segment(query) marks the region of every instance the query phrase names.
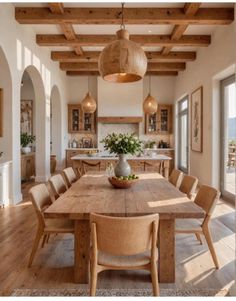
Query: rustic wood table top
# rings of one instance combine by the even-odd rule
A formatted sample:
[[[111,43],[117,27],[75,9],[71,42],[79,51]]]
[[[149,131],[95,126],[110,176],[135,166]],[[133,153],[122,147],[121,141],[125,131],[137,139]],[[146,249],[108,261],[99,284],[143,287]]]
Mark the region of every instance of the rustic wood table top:
[[[204,217],[204,211],[177,189],[158,173],[139,173],[139,181],[128,189],[116,189],[111,186],[106,175],[102,172],[89,172],[81,178],[69,189],[52,204],[45,212],[45,217],[57,218],[58,217],[64,217],[72,219],[89,219],[89,213],[94,212],[104,214],[119,216],[134,216],[153,213],[159,213],[161,219],[190,218],[200,218]]]

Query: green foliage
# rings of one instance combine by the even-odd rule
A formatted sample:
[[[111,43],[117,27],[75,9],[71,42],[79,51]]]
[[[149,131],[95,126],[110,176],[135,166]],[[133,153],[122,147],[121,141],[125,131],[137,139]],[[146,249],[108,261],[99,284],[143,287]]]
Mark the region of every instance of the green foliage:
[[[100,142],[105,144],[104,145],[105,150],[109,150],[110,153],[119,154],[129,154],[133,155],[141,151],[141,142],[135,134],[117,134],[113,133],[108,135]]]
[[[156,142],[154,141],[150,141],[150,140],[145,143],[145,148],[149,148],[152,149],[154,146]]]
[[[21,133],[21,146],[23,147],[27,147],[29,144],[34,142],[35,140],[35,136],[27,134],[28,133]]]

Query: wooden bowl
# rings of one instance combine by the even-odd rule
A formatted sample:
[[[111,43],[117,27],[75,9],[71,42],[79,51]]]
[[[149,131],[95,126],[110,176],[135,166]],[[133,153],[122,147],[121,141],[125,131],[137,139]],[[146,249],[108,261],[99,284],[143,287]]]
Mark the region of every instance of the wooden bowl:
[[[125,189],[129,188],[136,183],[140,179],[124,180],[119,180],[115,177],[109,177],[108,179],[111,185],[116,188]]]

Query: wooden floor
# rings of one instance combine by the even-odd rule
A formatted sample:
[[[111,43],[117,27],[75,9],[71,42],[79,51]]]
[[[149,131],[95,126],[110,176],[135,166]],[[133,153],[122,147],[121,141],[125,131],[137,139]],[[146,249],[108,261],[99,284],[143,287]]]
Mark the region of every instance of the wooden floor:
[[[27,269],[27,263],[36,229],[37,222],[35,213],[27,197],[27,192],[31,185],[23,185],[23,192],[24,200],[20,205],[5,208],[0,210],[0,295],[10,295],[15,288],[64,288],[87,287],[87,285],[79,285],[73,283],[73,236],[68,234],[66,235],[59,235],[52,237],[46,247],[39,249],[32,267]],[[211,225],[212,234],[221,269],[215,271],[213,263],[205,242],[202,246],[193,235],[178,235],[176,238],[176,284],[161,284],[161,288],[186,288],[190,286],[197,288],[215,288],[220,289],[227,288],[231,288],[234,282],[235,272],[235,212],[233,208],[219,200],[215,210]],[[98,288],[142,288],[151,287],[149,274],[146,272],[138,272],[109,271],[99,274]],[[234,294],[232,289],[230,294]]]

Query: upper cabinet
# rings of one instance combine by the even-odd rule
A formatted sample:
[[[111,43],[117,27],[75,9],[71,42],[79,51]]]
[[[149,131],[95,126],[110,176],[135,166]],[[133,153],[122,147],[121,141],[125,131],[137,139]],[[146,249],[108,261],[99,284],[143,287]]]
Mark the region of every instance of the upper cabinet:
[[[145,119],[145,124],[146,122],[145,129],[145,133],[148,134],[171,134],[172,132],[172,105],[168,105],[158,104],[158,112],[152,115],[146,114]]]
[[[71,133],[95,133],[96,125],[95,127],[96,117],[96,112],[92,114],[86,113],[83,112],[80,104],[75,104],[77,105],[72,104],[68,104],[68,132]]]

